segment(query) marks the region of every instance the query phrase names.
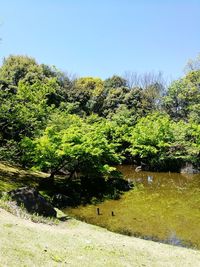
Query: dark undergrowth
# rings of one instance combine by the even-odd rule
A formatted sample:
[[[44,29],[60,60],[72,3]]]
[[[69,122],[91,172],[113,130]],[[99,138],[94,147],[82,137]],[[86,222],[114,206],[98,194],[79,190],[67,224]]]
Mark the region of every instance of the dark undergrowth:
[[[100,177],[81,177],[69,180],[66,176],[56,175],[54,179],[50,179],[48,174],[40,172],[34,172],[22,169],[21,167],[15,166],[5,163],[0,163],[0,192],[7,192],[14,189],[25,186],[35,187],[44,196],[57,207],[72,206],[76,206],[80,204],[97,203],[106,199],[119,199],[121,194],[125,191],[129,190],[130,186],[127,181],[123,179],[120,173],[116,172],[113,178],[107,179]],[[64,201],[55,201],[55,196],[57,195],[64,196]]]

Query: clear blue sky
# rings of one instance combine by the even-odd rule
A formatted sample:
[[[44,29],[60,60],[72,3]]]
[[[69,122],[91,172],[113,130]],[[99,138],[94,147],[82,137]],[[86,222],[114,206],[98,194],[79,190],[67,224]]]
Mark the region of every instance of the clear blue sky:
[[[80,76],[98,76],[104,79],[114,74],[122,74],[126,70],[142,72],[162,70],[167,77],[177,78],[183,74],[183,69],[189,58],[194,58],[200,51],[200,0],[162,0],[64,0],[0,0],[0,35],[3,39],[0,44],[0,60],[11,54],[20,54],[32,56],[40,63],[53,65],[65,71],[76,73]]]

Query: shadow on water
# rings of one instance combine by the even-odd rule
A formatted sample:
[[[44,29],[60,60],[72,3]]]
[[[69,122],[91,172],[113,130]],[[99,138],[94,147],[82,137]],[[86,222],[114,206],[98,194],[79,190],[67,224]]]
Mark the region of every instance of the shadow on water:
[[[200,226],[200,175],[191,175],[175,173],[141,172],[135,172],[133,166],[119,166],[119,169],[127,180],[134,183],[134,188],[125,194],[118,200],[107,200],[97,205],[92,205],[80,206],[76,208],[69,208],[64,210],[70,215],[90,223],[104,227],[112,231],[153,241],[184,247],[196,248],[200,249],[200,233],[198,230]],[[96,207],[100,208],[101,216],[96,215]],[[111,211],[116,215],[111,217]]]

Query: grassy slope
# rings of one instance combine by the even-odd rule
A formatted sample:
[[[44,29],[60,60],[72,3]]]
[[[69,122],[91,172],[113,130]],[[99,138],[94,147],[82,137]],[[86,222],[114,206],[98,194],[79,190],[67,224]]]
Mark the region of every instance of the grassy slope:
[[[11,214],[0,208],[0,266],[68,266],[119,266],[148,266],[152,267],[157,266],[192,266],[196,267],[200,266],[200,252],[193,250],[166,245],[113,233],[101,228],[73,220],[63,222],[58,225],[51,226],[43,224],[37,224],[27,220],[22,219]]]
[[[36,186],[42,178],[46,178],[50,175],[40,172],[34,172],[27,170],[23,170],[22,168],[15,166],[10,165],[7,163],[0,162],[0,191],[8,191],[16,188],[19,187],[27,185]]]
[[[112,233],[104,229],[73,220],[61,223],[57,226],[53,226],[42,224],[37,224],[30,221],[15,216],[0,208],[0,266],[68,266],[106,266],[147,266],[151,267],[158,266],[192,266],[196,267],[200,266],[200,252],[188,249],[170,246]],[[39,179],[47,177],[45,174],[25,171],[19,168],[0,163],[0,191],[6,191],[26,184],[33,185],[38,183]]]

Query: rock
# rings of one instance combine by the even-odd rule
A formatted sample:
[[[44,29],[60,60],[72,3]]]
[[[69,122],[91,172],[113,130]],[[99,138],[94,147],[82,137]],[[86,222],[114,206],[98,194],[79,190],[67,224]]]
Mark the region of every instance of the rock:
[[[63,207],[61,208],[65,208],[64,207],[75,205],[74,204],[73,200],[69,197],[65,195],[59,193],[54,195],[53,196],[52,201],[53,205],[59,208]]]
[[[18,189],[10,191],[8,194],[12,199],[16,201],[18,205],[22,205],[26,208],[28,212],[32,213],[36,213],[39,215],[41,215],[47,217],[56,217],[56,211],[50,203],[41,195],[39,193],[36,189],[28,187],[23,187]]]
[[[185,163],[187,164],[183,167],[182,167],[180,171],[181,173],[194,174],[200,173],[200,171],[196,168],[194,167],[192,163]]]
[[[111,186],[121,191],[128,191],[134,186],[133,183],[130,182],[126,180],[117,178],[115,178],[117,179],[113,178],[108,181],[110,185]]]

